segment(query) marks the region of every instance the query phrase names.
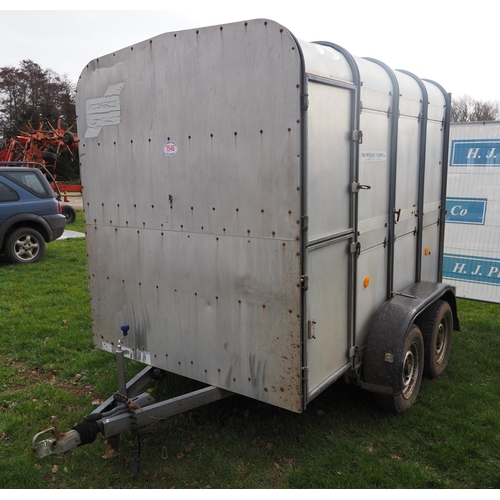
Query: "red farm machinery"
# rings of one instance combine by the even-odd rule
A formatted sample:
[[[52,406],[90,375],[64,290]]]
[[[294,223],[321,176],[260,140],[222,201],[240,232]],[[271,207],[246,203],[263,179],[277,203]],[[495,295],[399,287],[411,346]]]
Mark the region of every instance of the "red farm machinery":
[[[57,180],[57,162],[61,155],[66,153],[74,158],[74,152],[78,150],[78,138],[76,133],[71,132],[72,126],[66,129],[62,128],[59,119],[56,128],[49,122],[41,123],[36,130],[29,122],[26,131],[20,131],[18,135],[4,141],[4,148],[0,150],[0,167],[13,164],[41,169],[51,183],[59,198],[66,202],[68,193],[81,192],[81,184],[69,184]],[[76,215],[72,205],[63,205],[62,209],[68,223],[74,222]]]

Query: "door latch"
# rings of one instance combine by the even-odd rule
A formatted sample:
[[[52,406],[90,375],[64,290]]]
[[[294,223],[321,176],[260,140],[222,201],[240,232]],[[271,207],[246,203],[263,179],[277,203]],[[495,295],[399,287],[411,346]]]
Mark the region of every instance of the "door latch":
[[[353,182],[351,186],[351,191],[354,193],[358,192],[361,190],[367,190],[371,189],[371,186],[369,185],[364,185],[358,182]]]
[[[397,224],[399,222],[401,214],[401,209],[398,210],[394,209],[393,212],[396,217],[395,218],[395,223]]]

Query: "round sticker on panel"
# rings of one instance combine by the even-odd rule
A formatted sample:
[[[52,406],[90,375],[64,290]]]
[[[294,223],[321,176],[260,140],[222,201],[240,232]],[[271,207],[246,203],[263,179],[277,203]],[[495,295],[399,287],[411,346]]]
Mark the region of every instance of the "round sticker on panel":
[[[163,151],[165,155],[169,156],[173,156],[177,153],[178,149],[178,147],[176,143],[172,141],[168,141],[170,142],[165,143],[163,147]]]

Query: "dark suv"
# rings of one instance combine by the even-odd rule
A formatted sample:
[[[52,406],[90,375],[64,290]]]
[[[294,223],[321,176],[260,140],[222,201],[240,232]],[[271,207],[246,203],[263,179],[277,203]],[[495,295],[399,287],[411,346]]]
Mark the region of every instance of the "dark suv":
[[[4,166],[0,165],[0,250],[14,263],[27,263],[39,261],[44,256],[46,242],[52,241],[58,238],[63,234],[66,224],[66,219],[62,212],[62,208],[48,181],[39,169],[33,168]]]

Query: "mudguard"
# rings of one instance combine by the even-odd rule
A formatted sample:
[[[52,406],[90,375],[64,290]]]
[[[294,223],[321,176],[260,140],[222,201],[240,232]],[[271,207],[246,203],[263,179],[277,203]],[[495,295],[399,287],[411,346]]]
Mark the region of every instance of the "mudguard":
[[[399,394],[402,390],[401,366],[403,362],[405,338],[412,324],[419,324],[419,315],[431,304],[439,299],[447,301],[451,307],[453,315],[453,330],[459,331],[455,293],[453,287],[447,284],[432,282],[420,282],[414,284],[383,304],[371,324],[368,335],[364,357],[361,387],[370,391],[383,394]]]

